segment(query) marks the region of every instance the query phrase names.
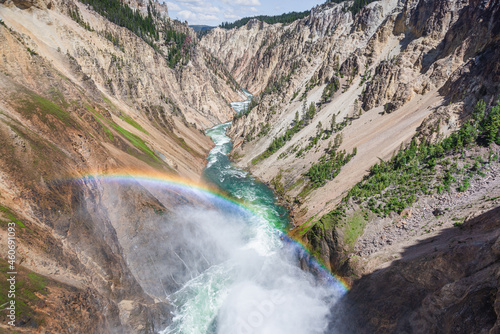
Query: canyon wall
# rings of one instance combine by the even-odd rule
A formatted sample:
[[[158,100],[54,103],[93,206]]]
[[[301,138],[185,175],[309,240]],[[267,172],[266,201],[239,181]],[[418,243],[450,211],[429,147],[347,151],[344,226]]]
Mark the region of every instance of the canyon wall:
[[[442,277],[433,286],[429,247],[410,259],[423,255],[423,264],[412,269],[413,262],[405,262],[404,249],[449,229],[452,237],[465,238],[464,225],[486,244],[484,261],[468,267],[484,288],[466,295],[479,304],[489,297],[483,323],[492,324],[495,287],[480,269],[484,265],[488,274],[499,266],[491,257],[496,252],[496,221],[485,227],[473,217],[498,207],[500,194],[499,145],[469,149],[452,157],[459,170],[475,170],[467,190],[456,185],[449,192],[427,193],[401,212],[395,209],[383,216],[362,208],[360,199],[348,198],[345,213],[335,211],[344,198],[381,161],[388,161],[398,149],[416,138],[415,142],[433,142],[453,132],[470,119],[472,108],[481,99],[489,111],[500,91],[499,54],[500,17],[498,1],[388,0],[372,2],[356,14],[349,9],[350,2],[314,7],[310,16],[287,25],[270,25],[254,20],[239,29],[214,29],[200,41],[189,27],[168,18],[168,10],[157,2],[125,1],[145,15],[153,8],[158,35],[133,31],[110,22],[87,5],[74,0],[0,0],[0,233],[2,254],[7,254],[7,223],[16,222],[20,279],[24,285],[19,294],[25,305],[17,325],[34,331],[79,332],[153,333],[165,328],[172,314],[166,296],[190,278],[174,255],[184,251],[196,256],[201,250],[170,248],[180,227],[173,213],[178,206],[202,205],[192,198],[153,193],[139,182],[123,185],[90,174],[141,172],[199,180],[212,144],[202,130],[234,117],[229,102],[246,99],[239,92],[240,85],[256,95],[257,106],[234,120],[229,133],[235,141],[232,159],[271,186],[290,209],[296,228],[291,234],[305,241],[314,255],[329,268],[352,281],[364,275],[371,275],[355,284],[351,300],[355,301],[401,271],[417,276],[419,268],[431,275],[417,281],[429,297],[453,281],[462,290],[465,280],[459,274]],[[353,157],[315,184],[309,173],[311,167],[344,150]],[[446,234],[445,241],[437,243],[438,261],[458,260],[463,249],[467,266],[477,248],[456,246]],[[375,328],[405,329],[406,323],[394,324],[381,316],[381,325],[368,317],[384,300],[374,293],[365,309],[353,310],[367,319],[365,331]],[[442,298],[412,316],[437,316],[428,310],[436,305],[455,305],[458,311],[467,309],[455,299],[446,304]],[[443,161],[442,167],[430,171],[441,178],[450,162]],[[186,37],[180,45],[170,35]],[[404,289],[404,278],[396,281]]]
[[[173,196],[160,200],[138,183],[133,186],[107,183],[103,178],[89,176],[117,172],[125,175],[137,171],[198,180],[206,163],[205,158],[213,144],[202,130],[232,118],[231,101],[244,100],[236,83],[218,60],[201,46],[194,32],[185,25],[169,19],[167,7],[154,2],[154,21],[160,36],[148,38],[111,22],[86,5],[76,1],[43,1],[2,0],[0,4],[0,210],[0,251],[7,255],[7,222],[16,221],[17,262],[20,266],[17,326],[34,332],[83,333],[153,333],[165,329],[171,317],[171,308],[166,300],[166,292],[176,287],[168,271],[154,272],[153,268],[161,263],[176,264],[164,259],[170,232],[161,230],[165,225],[174,226],[176,221],[169,215],[181,199]],[[167,34],[185,37],[180,61],[174,63],[169,55],[176,45],[167,39]],[[129,1],[130,6],[146,14],[148,2]],[[135,248],[138,244],[159,244],[154,248]],[[192,199],[182,198],[182,205],[193,204]],[[7,330],[3,314],[1,327]],[[182,277],[175,280],[181,285]]]
[[[272,187],[290,209],[295,228],[291,234],[305,242],[311,252],[333,271],[355,284],[357,303],[369,290],[380,307],[384,296],[375,292],[374,282],[383,277],[391,280],[397,270],[407,270],[408,275],[431,274],[431,268],[411,270],[411,264],[394,264],[404,260],[405,249],[461,225],[464,221],[498,207],[500,191],[498,145],[493,142],[488,148],[468,146],[440,161],[436,170],[431,163],[413,170],[391,174],[383,171],[400,149],[414,145],[433,145],[471,122],[474,105],[482,99],[487,113],[496,106],[500,92],[499,50],[500,14],[498,1],[384,0],[372,2],[355,14],[351,9],[352,2],[316,6],[308,17],[289,24],[268,25],[254,20],[242,27],[229,30],[214,29],[201,42],[218,57],[224,60],[232,74],[255,95],[258,102],[252,110],[234,121],[229,131],[235,142],[232,156],[236,164],[245,168]],[[368,319],[366,327],[356,329],[371,332],[375,328],[384,333],[386,319]],[[474,176],[471,167],[477,161],[482,161],[479,176]],[[422,282],[422,293],[438,293],[426,282]],[[453,173],[453,187],[439,185],[448,182],[444,173]],[[391,324],[390,331],[410,330],[402,324]],[[401,292],[405,300],[413,298],[404,291],[391,291],[387,298]],[[494,299],[497,291],[490,283],[487,295]],[[487,312],[495,318],[498,313],[490,302]],[[479,305],[482,291],[471,297]],[[467,311],[456,300],[456,310]],[[492,261],[491,268],[498,271],[498,262]],[[373,182],[370,191],[362,184]],[[407,205],[405,195],[414,194]],[[369,191],[377,195],[361,198]],[[430,251],[421,257],[435,256]],[[462,279],[453,276],[448,282]],[[363,310],[365,318],[371,311]],[[370,321],[379,322],[371,328]]]
[[[344,9],[345,3],[319,6],[313,9],[310,16],[288,25],[269,25],[253,20],[243,27],[229,30],[215,29],[202,40],[202,44],[227,63],[231,73],[255,94],[262,93],[261,102],[250,114],[235,121],[230,132],[235,141],[234,153],[238,163],[268,183],[280,174],[285,194],[293,203],[296,223],[300,225],[314,216],[320,216],[331,210],[342,197],[343,193],[359,181],[369,168],[380,159],[387,160],[402,143],[407,143],[416,133],[417,128],[440,126],[441,133],[447,134],[458,128],[464,116],[481,97],[491,104],[498,94],[498,57],[494,51],[498,49],[498,8],[494,0],[485,3],[461,1],[375,1],[365,7],[353,18],[352,13]],[[338,149],[349,152],[356,146],[358,153],[336,178],[343,182],[332,180],[305,196],[300,195],[306,184],[297,185],[303,175],[323,154],[331,140],[320,140],[313,148],[307,147],[319,128],[328,132],[333,114],[338,124],[348,118],[348,124],[342,132],[344,140]],[[304,101],[316,103],[317,113],[309,123],[267,159],[257,159],[276,138],[293,126],[296,112],[302,115]],[[337,90],[325,103],[322,94],[327,84],[338,80]]]

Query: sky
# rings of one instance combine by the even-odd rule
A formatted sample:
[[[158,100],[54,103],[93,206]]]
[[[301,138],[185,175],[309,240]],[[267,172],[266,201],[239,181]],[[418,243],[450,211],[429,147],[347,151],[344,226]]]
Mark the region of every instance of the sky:
[[[166,2],[170,17],[182,21],[187,21],[191,25],[204,25],[217,26],[223,22],[233,22],[241,18],[259,15],[276,15],[294,11],[302,11],[309,10],[315,6],[324,3],[326,0],[228,0],[212,0],[208,1],[200,0],[170,0]]]

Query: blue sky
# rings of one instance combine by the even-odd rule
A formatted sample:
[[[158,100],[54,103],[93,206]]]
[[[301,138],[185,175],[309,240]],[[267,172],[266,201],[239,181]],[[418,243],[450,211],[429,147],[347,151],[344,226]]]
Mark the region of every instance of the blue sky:
[[[232,22],[244,17],[259,15],[273,15],[285,13],[292,11],[301,11],[308,10],[317,5],[325,2],[325,0],[291,0],[287,1],[279,0],[213,0],[209,1],[197,0],[167,0],[166,3],[168,7],[170,17],[182,21],[187,21],[191,24],[200,24],[216,26],[223,22]]]

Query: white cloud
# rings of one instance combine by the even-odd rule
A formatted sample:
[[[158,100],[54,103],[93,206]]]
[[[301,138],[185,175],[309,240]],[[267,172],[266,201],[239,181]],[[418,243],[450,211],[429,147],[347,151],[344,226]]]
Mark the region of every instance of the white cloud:
[[[216,14],[221,12],[221,10],[217,7],[208,5],[208,6],[203,7],[199,6],[188,6],[189,10],[190,10],[196,13],[212,14]]]
[[[228,13],[224,13],[224,18],[230,20],[238,20],[242,18],[243,17],[234,14]]]
[[[261,4],[259,0],[222,0],[222,2],[235,5],[248,6],[261,6]]]
[[[182,19],[188,21],[192,20],[196,18],[196,14],[190,11],[186,10],[181,10],[183,11],[180,11],[176,14]]]
[[[200,24],[205,23],[208,21],[219,21],[219,19],[217,16],[210,14],[200,13],[196,13],[189,10],[183,10],[177,13],[177,14],[180,19],[188,21],[191,24]]]
[[[296,0],[290,1],[286,1],[270,0],[266,1],[260,0],[158,0],[166,3],[171,17],[176,18],[182,21],[187,21],[191,24],[204,24],[214,26],[218,25],[222,22],[233,22],[242,18],[254,16],[262,14],[269,15],[278,15],[287,12],[304,10],[311,7],[310,4],[315,4],[322,3],[326,0],[300,1]]]
[[[180,11],[181,9],[182,8],[178,5],[174,3],[170,2],[166,2],[168,10],[171,11]]]
[[[234,3],[239,5],[252,6],[261,6],[261,4],[259,0],[235,0]]]
[[[218,16],[212,15],[199,14],[198,17],[199,20],[202,21],[208,21],[219,20]]]
[[[176,0],[177,3],[186,4],[192,4],[201,5],[205,4],[205,1],[201,0]]]

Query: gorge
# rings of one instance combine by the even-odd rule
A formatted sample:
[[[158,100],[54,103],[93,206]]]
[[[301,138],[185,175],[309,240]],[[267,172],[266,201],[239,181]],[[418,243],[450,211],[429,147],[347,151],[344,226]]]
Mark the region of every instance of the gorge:
[[[233,197],[243,202],[246,213],[236,214],[222,207],[222,212],[209,214],[205,211],[198,212],[194,207],[184,211],[196,216],[203,230],[208,229],[208,238],[216,240],[215,244],[222,249],[222,259],[213,256],[219,252],[205,251],[201,261],[209,262],[213,265],[202,273],[197,274],[170,298],[178,308],[174,321],[163,333],[241,333],[266,332],[323,333],[327,327],[327,316],[329,309],[346,291],[344,286],[316,263],[310,263],[319,273],[317,278],[300,270],[298,259],[304,251],[300,245],[292,241],[283,244],[282,240],[289,224],[285,209],[276,205],[274,194],[264,185],[259,183],[242,170],[231,166],[227,155],[231,150],[230,140],[225,133],[230,124],[225,123],[208,130],[208,134],[216,144],[208,157],[208,165],[204,173],[205,178]],[[203,243],[204,237],[194,237],[186,235],[182,244],[186,247],[193,243]],[[189,267],[200,258],[186,261]]]
[[[15,225],[17,282],[15,327],[9,326],[6,308],[0,314],[0,332],[74,333],[497,333],[500,329],[500,38],[500,3],[496,0],[426,0],[328,1],[289,20],[285,15],[270,19],[271,24],[253,18],[211,29],[199,35],[185,23],[172,19],[165,3],[141,0],[0,0],[0,226],[1,304],[7,304],[9,223]]]

